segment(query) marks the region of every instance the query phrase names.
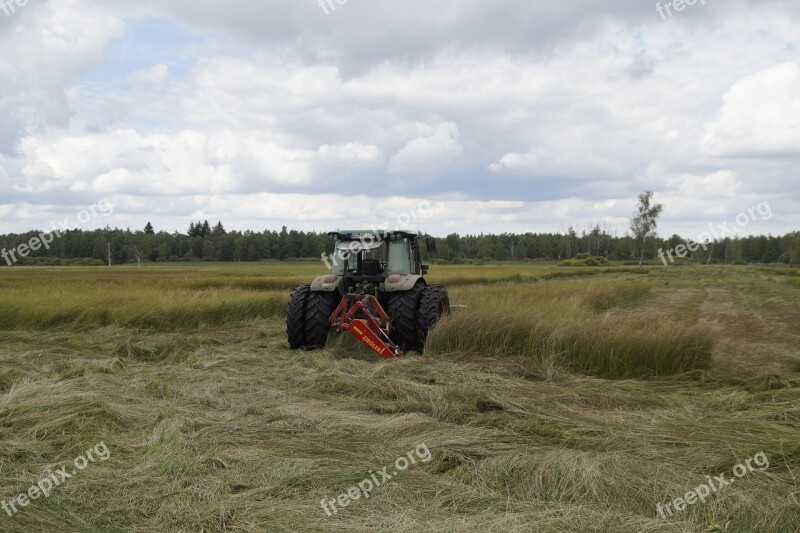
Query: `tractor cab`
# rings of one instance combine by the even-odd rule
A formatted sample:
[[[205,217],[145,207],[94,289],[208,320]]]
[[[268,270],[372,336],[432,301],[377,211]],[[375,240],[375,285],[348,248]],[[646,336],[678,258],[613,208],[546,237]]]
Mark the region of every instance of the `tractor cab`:
[[[427,273],[428,266],[422,264],[419,246],[420,235],[411,232],[363,231],[340,231],[327,234],[334,243],[334,250],[331,257],[332,275],[342,282],[342,293],[359,292],[369,288],[368,292],[372,294],[385,289],[385,283],[388,277],[422,276]]]

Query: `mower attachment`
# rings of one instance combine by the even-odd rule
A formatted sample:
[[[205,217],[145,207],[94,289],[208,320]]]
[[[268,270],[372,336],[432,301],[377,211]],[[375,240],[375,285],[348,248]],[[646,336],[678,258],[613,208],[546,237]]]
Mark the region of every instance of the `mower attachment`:
[[[339,305],[330,317],[330,322],[337,332],[347,331],[375,352],[379,356],[387,359],[403,357],[405,353],[389,339],[388,334],[390,330],[390,319],[378,301],[373,295],[354,294],[346,294]]]

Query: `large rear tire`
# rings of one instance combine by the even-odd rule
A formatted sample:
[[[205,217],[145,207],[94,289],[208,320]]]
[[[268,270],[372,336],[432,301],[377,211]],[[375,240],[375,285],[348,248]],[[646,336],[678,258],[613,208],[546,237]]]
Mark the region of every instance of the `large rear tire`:
[[[418,318],[417,311],[421,295],[425,285],[421,279],[408,291],[390,293],[387,313],[391,322],[390,339],[404,351],[415,350],[421,352],[424,342],[418,331]]]
[[[306,335],[305,331],[306,323],[306,307],[310,289],[309,285],[295,287],[292,292],[288,303],[286,325],[287,323],[287,333],[290,349],[300,349],[305,347],[306,343]]]
[[[311,350],[323,348],[327,342],[331,329],[330,317],[334,310],[335,306],[338,302],[336,297],[338,294],[334,292],[311,292],[306,305],[305,324],[305,336],[306,348]]]
[[[440,319],[449,314],[450,310],[450,305],[449,296],[446,288],[442,285],[429,285],[424,287],[420,299],[418,311],[418,321],[417,328],[422,339],[423,345],[427,340],[430,331]]]

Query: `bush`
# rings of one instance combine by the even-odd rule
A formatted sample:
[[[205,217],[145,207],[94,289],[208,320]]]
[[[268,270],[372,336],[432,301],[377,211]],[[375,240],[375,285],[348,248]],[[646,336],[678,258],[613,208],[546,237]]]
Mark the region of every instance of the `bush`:
[[[573,257],[575,258],[560,262],[558,266],[591,267],[608,266],[612,264],[606,257],[600,256],[595,256],[585,253],[581,253]]]

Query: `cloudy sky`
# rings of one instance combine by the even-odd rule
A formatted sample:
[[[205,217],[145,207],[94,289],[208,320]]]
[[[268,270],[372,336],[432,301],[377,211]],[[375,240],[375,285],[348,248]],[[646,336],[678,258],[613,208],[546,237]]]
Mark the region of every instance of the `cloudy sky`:
[[[222,220],[228,229],[332,229],[406,220],[432,234],[492,232],[552,231],[598,224],[625,234],[639,192],[652,189],[665,208],[658,232],[691,236],[766,201],[774,216],[749,222],[739,234],[783,233],[800,229],[800,4],[795,0],[700,0],[678,12],[668,1],[629,0],[333,0],[321,7],[318,0],[30,0],[23,6],[4,0],[0,13],[0,233],[48,227],[52,221],[69,219],[72,226],[141,228],[150,219],[158,230],[185,230],[192,219]],[[77,223],[75,214],[106,197],[114,204],[114,215]],[[416,207],[429,201],[433,212]]]

